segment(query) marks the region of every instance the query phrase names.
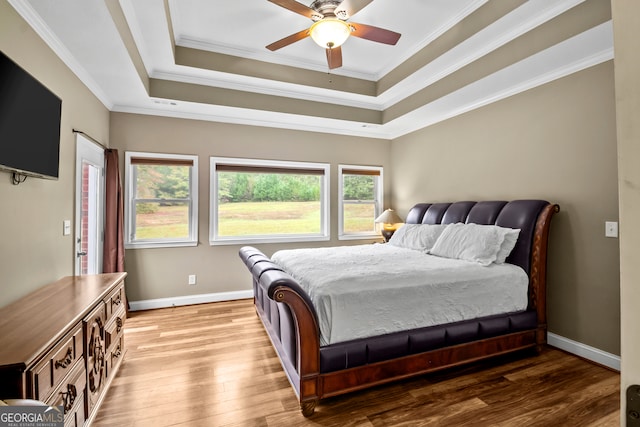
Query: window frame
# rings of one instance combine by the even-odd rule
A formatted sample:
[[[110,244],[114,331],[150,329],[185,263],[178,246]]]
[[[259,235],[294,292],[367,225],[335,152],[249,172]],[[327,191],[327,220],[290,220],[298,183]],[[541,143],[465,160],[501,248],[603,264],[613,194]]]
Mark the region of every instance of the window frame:
[[[269,160],[240,158],[218,157],[211,156],[210,161],[210,196],[209,241],[210,245],[225,245],[246,244],[303,242],[326,241],[330,240],[330,164],[294,161]],[[302,170],[319,169],[323,170],[320,191],[321,215],[320,234],[289,234],[255,235],[239,237],[227,237],[218,235],[218,181],[217,164],[250,168]]]
[[[378,182],[376,186],[373,203],[375,207],[375,215],[373,220],[383,212],[384,202],[384,190],[383,167],[379,166],[349,165],[339,164],[338,169],[338,240],[359,240],[376,238],[380,238],[380,234],[375,229],[375,223],[372,224],[372,231],[368,232],[363,232],[349,233],[344,231],[344,209],[345,203],[344,196],[344,175],[350,175],[343,172],[351,170],[366,172],[374,172],[378,177]],[[346,204],[362,204],[360,203],[348,202]]]
[[[125,219],[124,223],[125,249],[140,249],[170,247],[192,247],[198,245],[198,155],[192,155],[126,151],[125,156],[125,170],[124,209]],[[160,159],[168,163],[173,160],[177,163],[192,162],[189,177],[189,189],[190,195],[188,200],[189,212],[189,237],[182,239],[169,238],[157,239],[148,239],[134,240],[133,235],[135,228],[135,191],[136,177],[133,168],[132,159]]]

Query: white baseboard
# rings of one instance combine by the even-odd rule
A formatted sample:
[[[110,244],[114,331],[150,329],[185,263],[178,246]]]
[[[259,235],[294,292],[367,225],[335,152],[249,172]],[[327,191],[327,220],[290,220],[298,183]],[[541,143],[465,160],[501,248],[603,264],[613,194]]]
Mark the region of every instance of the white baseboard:
[[[620,357],[615,355],[567,338],[548,332],[547,335],[547,343],[552,346],[592,361],[618,371],[621,371],[621,361]]]
[[[214,293],[156,299],[135,301],[129,301],[129,307],[130,311],[134,311],[154,309],[196,304],[234,300],[241,299],[253,298],[253,290],[248,290],[246,291],[241,291]]]

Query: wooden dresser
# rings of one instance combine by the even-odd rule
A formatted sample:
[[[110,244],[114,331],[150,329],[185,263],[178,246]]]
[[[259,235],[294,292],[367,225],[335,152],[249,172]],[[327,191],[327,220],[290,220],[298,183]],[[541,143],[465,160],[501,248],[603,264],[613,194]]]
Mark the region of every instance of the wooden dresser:
[[[49,405],[62,405],[65,409],[65,427],[88,425],[94,417],[110,383],[114,376],[124,355],[123,329],[126,316],[126,302],[124,286],[125,273],[112,273],[108,274],[66,277],[45,286],[11,304],[0,309],[0,399],[37,399]]]

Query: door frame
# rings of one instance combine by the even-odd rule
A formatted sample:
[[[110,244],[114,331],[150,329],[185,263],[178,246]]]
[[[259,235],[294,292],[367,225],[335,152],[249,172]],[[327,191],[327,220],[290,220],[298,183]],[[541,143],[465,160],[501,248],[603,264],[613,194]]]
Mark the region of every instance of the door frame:
[[[81,237],[82,215],[82,198],[83,162],[86,162],[99,169],[98,178],[97,215],[95,223],[96,233],[98,238],[96,251],[97,273],[102,272],[103,258],[104,225],[105,205],[105,163],[104,148],[80,133],[76,133],[76,156],[75,191],[75,224],[74,247],[74,275],[81,275],[81,266],[79,253],[82,251],[79,246]]]

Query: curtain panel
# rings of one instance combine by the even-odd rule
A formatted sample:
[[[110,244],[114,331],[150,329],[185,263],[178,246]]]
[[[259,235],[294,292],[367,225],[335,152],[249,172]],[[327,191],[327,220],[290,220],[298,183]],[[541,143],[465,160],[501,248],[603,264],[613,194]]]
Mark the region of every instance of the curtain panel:
[[[124,222],[124,205],[121,181],[119,168],[118,151],[115,149],[105,149],[106,170],[105,173],[106,177],[105,184],[105,226],[103,256],[103,273],[121,272],[125,272],[124,263],[124,230],[123,226]]]

